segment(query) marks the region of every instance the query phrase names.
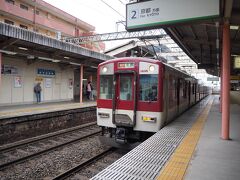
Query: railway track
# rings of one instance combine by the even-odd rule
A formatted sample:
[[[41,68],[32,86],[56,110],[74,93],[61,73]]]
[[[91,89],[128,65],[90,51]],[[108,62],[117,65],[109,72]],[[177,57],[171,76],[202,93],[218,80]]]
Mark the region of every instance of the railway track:
[[[53,180],[62,180],[67,178],[82,170],[88,166],[92,165],[94,163],[100,159],[101,159],[106,156],[110,154],[111,153],[115,152],[117,150],[114,148],[109,148],[105,150],[91,158],[87,159],[74,167],[53,178]]]
[[[95,124],[97,123],[90,123],[88,124],[79,126],[74,128],[70,128],[70,129],[46,135],[39,137],[33,138],[29,140],[23,141],[19,143],[15,143],[10,145],[1,147],[0,150],[0,170],[7,168],[13,165],[21,163],[25,161],[36,157],[45,153],[53,151],[57,149],[65,146],[72,143],[77,142],[100,133],[101,132],[100,128]]]

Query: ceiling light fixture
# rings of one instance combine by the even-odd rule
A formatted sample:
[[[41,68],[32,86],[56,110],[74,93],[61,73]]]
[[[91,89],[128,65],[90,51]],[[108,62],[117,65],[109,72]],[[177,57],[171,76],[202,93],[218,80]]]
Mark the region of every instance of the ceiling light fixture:
[[[10,55],[14,55],[18,53],[15,52],[3,50],[0,50],[1,53],[4,53]]]
[[[231,25],[230,28],[232,30],[238,30],[239,28],[239,26],[233,25]]]
[[[17,48],[25,51],[29,50],[27,49],[29,48],[20,47]]]
[[[69,57],[65,56],[63,57],[66,59],[71,59]]]
[[[55,59],[44,57],[38,57],[38,59],[50,61],[53,61]]]
[[[70,62],[71,65],[74,65],[81,66],[81,64],[75,63],[74,62]]]
[[[99,67],[93,66],[89,66],[92,68],[98,69],[97,68]]]
[[[32,55],[29,55],[28,54],[27,59],[33,59],[36,58]]]
[[[54,59],[51,61],[56,63],[60,62],[60,60]]]

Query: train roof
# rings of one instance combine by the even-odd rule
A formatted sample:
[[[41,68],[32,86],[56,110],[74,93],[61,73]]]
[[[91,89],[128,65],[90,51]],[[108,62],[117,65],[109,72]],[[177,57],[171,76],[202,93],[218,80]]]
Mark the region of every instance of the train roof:
[[[104,62],[99,64],[99,66],[113,62],[119,61],[132,60],[140,62],[139,61],[151,62],[156,63],[160,63],[169,68],[182,73],[183,74],[184,74],[196,80],[197,80],[197,79],[189,74],[186,74],[188,73],[182,71],[182,70],[176,68],[160,60],[164,60],[164,58],[163,57],[159,57],[162,58],[157,60],[155,59],[146,58],[138,57],[122,57],[120,58],[119,58],[108,60]]]
[[[128,60],[141,61],[152,62],[156,63],[160,62],[161,64],[161,61],[153,59],[148,58],[136,57],[120,57],[122,58],[111,59],[101,63],[98,65],[103,65],[109,63],[117,61]]]

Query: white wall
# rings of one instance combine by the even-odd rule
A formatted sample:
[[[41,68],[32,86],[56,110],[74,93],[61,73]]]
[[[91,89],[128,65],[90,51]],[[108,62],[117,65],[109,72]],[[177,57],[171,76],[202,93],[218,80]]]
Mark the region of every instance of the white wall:
[[[41,98],[43,102],[59,101],[72,100],[73,98],[73,87],[69,87],[69,79],[72,79],[74,83],[74,72],[73,68],[67,67],[64,69],[60,68],[57,63],[53,63],[45,61],[32,63],[33,64],[28,65],[26,60],[20,59],[15,58],[3,57],[2,65],[6,65],[13,66],[17,68],[17,74],[2,74],[2,84],[0,88],[0,105],[13,104],[24,104],[36,102],[36,98],[33,89],[36,82],[36,77],[41,77],[41,76],[37,75],[37,68],[39,68],[55,70],[56,75],[52,77],[46,77],[42,76],[41,84],[42,90],[42,98]],[[16,76],[21,78],[22,83],[21,87],[16,87],[15,78]],[[47,78],[51,79],[51,87],[46,87],[46,80]]]

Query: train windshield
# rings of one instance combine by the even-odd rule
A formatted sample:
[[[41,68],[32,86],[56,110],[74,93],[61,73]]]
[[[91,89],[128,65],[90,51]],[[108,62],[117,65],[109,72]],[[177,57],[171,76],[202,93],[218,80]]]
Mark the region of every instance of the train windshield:
[[[120,100],[132,100],[132,77],[130,76],[126,76],[122,75],[121,77],[120,75]]]
[[[98,98],[103,99],[112,99],[113,97],[112,98],[113,94],[113,75],[101,75],[100,78],[100,97]]]
[[[146,75],[140,75],[140,95],[139,100],[142,101],[157,101],[158,93],[158,75],[156,74],[148,74]]]

